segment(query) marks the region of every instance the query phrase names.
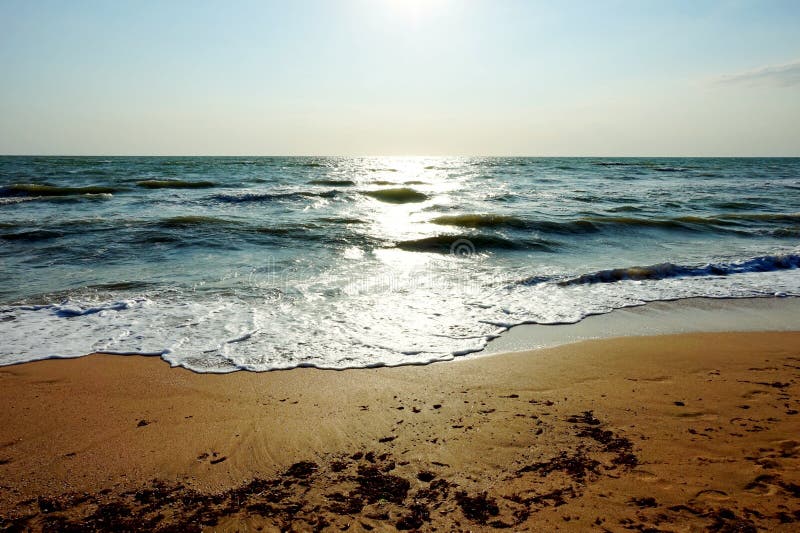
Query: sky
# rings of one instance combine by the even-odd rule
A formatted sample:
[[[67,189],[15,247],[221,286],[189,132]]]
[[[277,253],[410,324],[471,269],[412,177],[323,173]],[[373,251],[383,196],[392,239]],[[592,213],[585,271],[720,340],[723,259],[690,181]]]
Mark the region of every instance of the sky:
[[[793,0],[666,1],[406,0],[179,1],[175,0],[0,0],[0,154],[151,155],[516,155],[539,156],[800,156],[800,2]]]

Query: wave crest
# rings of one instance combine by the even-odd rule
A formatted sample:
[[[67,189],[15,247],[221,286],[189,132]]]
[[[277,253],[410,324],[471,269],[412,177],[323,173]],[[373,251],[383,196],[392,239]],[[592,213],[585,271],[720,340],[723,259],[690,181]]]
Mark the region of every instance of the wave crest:
[[[309,182],[309,184],[315,185],[334,186],[354,186],[355,182],[351,180],[322,179],[316,179]]]
[[[334,190],[319,192],[306,191],[288,192],[260,193],[252,193],[254,192],[235,194],[218,194],[211,197],[214,200],[227,203],[248,203],[269,202],[279,200],[293,200],[316,197],[327,198],[332,198],[338,196],[341,192]]]
[[[710,276],[725,276],[735,274],[754,272],[767,272],[800,268],[800,255],[788,254],[762,256],[743,261],[726,263],[711,263],[701,266],[687,266],[674,264],[670,262],[647,266],[638,266],[623,268],[603,270],[583,275],[570,279],[558,282],[559,286],[566,286],[601,283],[612,283],[625,280],[658,280],[670,278]],[[528,284],[541,282],[543,278],[530,278],[523,282]]]
[[[524,228],[528,226],[527,222],[521,218],[510,215],[480,214],[464,214],[460,215],[447,215],[436,217],[430,221],[435,224],[474,228],[490,228],[501,227]]]
[[[26,197],[49,196],[58,196],[112,194],[124,190],[116,187],[100,186],[69,187],[61,186],[55,186],[40,184],[13,184],[0,188],[0,197]]]
[[[455,235],[441,235],[398,242],[396,246],[401,249],[409,251],[444,253],[450,253],[454,244],[462,241],[469,244],[475,251],[479,253],[484,250],[531,250],[552,251],[552,247],[557,243],[538,239],[512,240],[497,235],[483,234],[457,234]]]
[[[383,202],[400,204],[402,203],[421,202],[427,200],[429,197],[425,194],[410,188],[390,188],[363,192],[364,195],[371,197]]]
[[[195,181],[173,180],[145,180],[137,182],[137,186],[150,189],[182,189],[186,188],[191,189],[208,188],[215,187],[216,183],[209,181]]]

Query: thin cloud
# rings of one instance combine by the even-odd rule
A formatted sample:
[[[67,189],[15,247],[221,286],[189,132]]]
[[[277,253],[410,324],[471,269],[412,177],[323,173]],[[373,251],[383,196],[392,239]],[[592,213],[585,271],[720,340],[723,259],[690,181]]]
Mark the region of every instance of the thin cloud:
[[[786,64],[765,66],[754,70],[727,75],[720,76],[713,81],[717,85],[746,85],[775,86],[786,87],[800,85],[800,60]]]

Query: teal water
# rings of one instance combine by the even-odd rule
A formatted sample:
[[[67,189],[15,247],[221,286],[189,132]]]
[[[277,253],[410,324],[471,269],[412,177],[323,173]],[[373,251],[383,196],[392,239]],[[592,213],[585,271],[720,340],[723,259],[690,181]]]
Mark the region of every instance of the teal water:
[[[699,296],[742,297],[800,294],[800,159],[414,158],[318,158],[0,157],[0,365],[46,357],[73,357],[93,351],[159,354],[171,363],[200,371],[263,370],[301,366],[340,368],[417,363],[446,359],[480,350],[489,339],[513,324],[575,322],[586,316],[651,301]]]

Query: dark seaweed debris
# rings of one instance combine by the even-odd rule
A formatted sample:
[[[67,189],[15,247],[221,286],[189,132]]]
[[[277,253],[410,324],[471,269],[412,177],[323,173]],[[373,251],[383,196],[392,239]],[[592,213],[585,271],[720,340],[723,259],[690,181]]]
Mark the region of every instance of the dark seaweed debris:
[[[600,465],[599,461],[589,458],[583,451],[579,451],[573,454],[568,454],[564,452],[553,458],[547,461],[530,464],[518,470],[518,473],[535,472],[545,476],[556,471],[565,473],[576,481],[583,482],[588,473],[595,474],[599,474],[598,467]]]
[[[589,411],[569,418],[581,440],[577,449],[522,467],[515,476],[535,474],[544,477],[557,473],[567,476],[551,478],[557,485],[541,493],[527,496],[472,492],[447,479],[439,469],[449,468],[446,464],[434,461],[419,470],[402,475],[396,473],[397,463],[390,453],[363,451],[332,455],[323,461],[299,461],[272,478],[258,478],[223,492],[206,494],[181,484],[157,480],[129,492],[102,491],[96,494],[69,494],[53,498],[40,498],[18,508],[14,518],[0,518],[0,530],[99,531],[194,531],[222,526],[222,520],[258,519],[278,529],[319,530],[340,519],[340,528],[358,516],[391,524],[399,530],[423,530],[434,518],[456,511],[471,523],[492,528],[515,528],[541,508],[560,506],[580,495],[583,485],[612,467],[600,462],[594,455],[613,453],[612,464],[629,454],[635,458],[629,441],[604,428],[602,422]]]
[[[317,470],[318,466],[316,463],[308,461],[303,461],[293,464],[287,471],[285,475],[289,477],[296,478],[305,479],[309,477]]]
[[[463,492],[456,493],[456,501],[461,508],[464,516],[471,520],[480,524],[485,524],[490,517],[499,515],[499,508],[495,499],[488,497],[486,492],[474,496],[470,496]]]
[[[359,486],[358,492],[367,502],[372,503],[382,500],[400,504],[405,500],[410,487],[409,481],[401,477],[382,473],[379,468],[372,466],[364,466],[358,468],[358,475],[355,479]]]
[[[585,412],[567,417],[567,421],[573,424],[577,435],[581,440],[576,449],[569,451],[565,450],[547,460],[535,462],[524,466],[516,471],[517,477],[533,473],[545,478],[553,474],[565,476],[562,487],[557,487],[547,492],[524,498],[512,496],[511,500],[526,506],[547,507],[551,506],[556,507],[563,505],[569,500],[580,496],[586,483],[599,477],[606,471],[619,468],[630,469],[638,464],[638,459],[633,452],[633,445],[629,439],[619,436],[612,431],[604,428],[602,421],[595,417],[592,411]],[[600,458],[608,459],[608,454],[612,454],[610,461],[611,465],[601,462]]]
[[[417,475],[417,479],[424,482],[429,482],[433,480],[436,476],[433,472],[427,471],[420,471]]]
[[[430,521],[430,513],[427,507],[421,504],[415,503],[410,506],[410,513],[404,516],[397,522],[396,526],[398,530],[413,530],[418,529],[423,526],[424,523]]]
[[[714,520],[712,524],[708,526],[708,531],[723,533],[757,533],[758,530],[755,525],[751,520],[737,516],[734,512],[725,508],[710,512],[708,516]]]
[[[658,506],[657,501],[652,497],[642,497],[638,498],[632,498],[629,502],[641,508],[656,507]]]

